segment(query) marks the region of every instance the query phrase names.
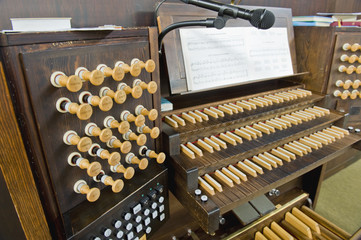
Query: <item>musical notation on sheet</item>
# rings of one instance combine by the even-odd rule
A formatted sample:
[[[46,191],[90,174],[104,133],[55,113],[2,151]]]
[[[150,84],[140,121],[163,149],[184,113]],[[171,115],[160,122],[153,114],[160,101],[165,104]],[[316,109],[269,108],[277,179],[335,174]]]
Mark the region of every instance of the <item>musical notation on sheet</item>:
[[[188,90],[191,91],[203,90],[222,86],[233,85],[244,82],[274,77],[278,77],[293,74],[292,64],[288,41],[286,28],[273,28],[266,30],[260,30],[249,27],[228,27],[220,30],[209,28],[180,29],[180,35],[187,79]]]

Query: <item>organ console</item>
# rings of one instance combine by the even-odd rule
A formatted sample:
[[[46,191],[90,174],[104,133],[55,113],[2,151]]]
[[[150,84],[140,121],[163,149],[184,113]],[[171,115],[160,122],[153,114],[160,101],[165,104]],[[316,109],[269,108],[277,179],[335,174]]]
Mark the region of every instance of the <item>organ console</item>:
[[[140,28],[94,34],[90,32],[83,36],[70,32],[48,35],[37,33],[38,42],[28,49],[29,36],[24,36],[22,41],[3,40],[1,44],[13,44],[12,49],[0,50],[12,52],[13,62],[20,65],[5,68],[6,75],[14,77],[9,80],[29,162],[34,170],[34,176],[53,237],[61,239],[149,239],[168,219],[168,176],[163,164],[166,159],[171,174],[170,181],[173,193],[186,208],[202,229],[202,239],[223,236],[245,239],[319,238],[351,236],[325,221],[319,221],[320,217],[304,206],[309,198],[315,201],[325,163],[357,146],[361,137],[342,128],[344,114],[328,109],[324,104],[325,98],[323,94],[305,89],[304,85],[293,81],[299,74],[202,92],[167,97],[175,104],[175,110],[159,113],[160,107],[159,75],[156,30]],[[350,78],[332,82],[334,97],[357,100],[360,81],[351,77],[358,73],[358,67],[344,66],[343,71],[349,72]],[[286,200],[292,200],[264,214],[255,202],[267,193],[274,205]],[[259,213],[256,222],[242,223],[244,215],[236,212],[249,205]],[[339,58],[344,64],[356,62],[358,58],[353,56]],[[361,49],[358,44],[348,45],[344,49],[354,51]],[[175,79],[171,84],[185,78],[184,70],[180,79]],[[168,70],[180,65],[174,63]],[[103,44],[93,44],[100,39]],[[299,194],[295,201],[290,198]],[[164,139],[160,145],[159,135]],[[165,47],[170,45],[165,38]],[[19,73],[13,74],[15,68]]]

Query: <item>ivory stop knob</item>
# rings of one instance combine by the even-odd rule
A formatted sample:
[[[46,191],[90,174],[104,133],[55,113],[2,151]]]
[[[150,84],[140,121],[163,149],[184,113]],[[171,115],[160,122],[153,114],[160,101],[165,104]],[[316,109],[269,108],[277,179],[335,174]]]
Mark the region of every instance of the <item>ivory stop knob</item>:
[[[133,87],[135,86],[139,86],[143,89],[142,90],[148,89],[147,90],[150,94],[154,94],[157,90],[157,83],[154,81],[150,81],[148,84],[143,81],[139,80],[141,79],[135,79],[133,83]]]
[[[130,67],[127,63],[126,65],[123,61],[119,61],[117,62],[116,62],[115,66],[117,67],[121,67],[126,73],[130,72],[131,75],[135,77],[139,76],[141,72],[141,68],[139,64],[131,64],[131,66]]]
[[[354,44],[350,46],[352,47],[350,48],[352,52],[354,52],[360,49],[360,45],[357,43]]]
[[[104,120],[103,122],[105,127],[114,128],[118,128],[119,133],[123,134],[129,131],[130,127],[130,126],[129,122],[125,121],[120,122],[120,123],[114,119],[115,118],[111,116],[107,116]]]
[[[126,110],[121,113],[120,117],[123,121],[134,122],[136,126],[141,126],[145,123],[145,119],[143,115],[140,115],[136,117],[128,111]]]
[[[108,111],[112,108],[113,104],[112,98],[108,96],[103,96],[101,97],[92,95],[90,92],[86,91],[83,91],[79,96],[79,102],[84,103],[88,103],[92,105],[93,106],[99,106],[99,108],[103,111]]]
[[[76,114],[79,119],[82,120],[86,120],[90,118],[92,114],[93,113],[92,108],[89,104],[82,104],[80,105],[76,103],[71,102],[70,99],[63,97],[61,98],[59,98],[56,103],[56,108],[59,112],[64,113],[68,112],[72,114]]]
[[[141,88],[143,89],[147,89],[147,90],[150,94],[154,94],[157,90],[157,83],[154,81],[150,81],[147,85],[145,82],[141,82],[140,85]]]
[[[137,157],[133,154],[135,153],[128,153],[125,159],[125,161],[129,164],[138,164],[139,168],[139,169],[143,170],[147,168],[148,164],[148,160],[146,158],[142,158],[141,160]]]
[[[92,140],[88,137],[84,137],[80,138],[76,132],[71,130],[65,133],[63,137],[63,141],[68,145],[76,145],[78,150],[81,152],[85,152],[89,150],[92,144]]]
[[[99,99],[98,95],[97,97],[97,101],[96,103],[102,111],[109,111],[113,106],[113,102],[111,98],[112,97],[106,96],[104,96]]]
[[[112,136],[112,132],[109,128],[105,128],[101,130],[99,129],[101,128],[96,128],[95,130],[94,128],[95,136],[99,136],[99,138],[102,142],[106,142],[109,141],[109,140]]]
[[[85,169],[87,169],[87,174],[91,177],[97,176],[100,173],[101,169],[101,164],[99,162],[95,162],[89,163],[89,161],[85,159],[80,162],[80,168]]]
[[[361,83],[361,81],[357,79],[353,82],[352,87],[355,89],[359,88],[359,87]]]
[[[123,165],[119,163],[118,165],[110,167],[112,172],[123,173],[124,177],[124,178],[129,180],[130,179],[134,176],[135,172],[134,168],[132,167],[125,168],[124,165]]]
[[[114,97],[113,97],[115,102],[119,104],[121,104],[125,102],[127,97],[125,92],[122,90],[117,90],[114,95]]]
[[[347,66],[346,73],[348,74],[352,74],[356,69],[356,67],[352,65],[348,67]]]
[[[108,128],[101,129],[94,123],[88,123],[85,128],[85,133],[89,136],[98,136],[99,138],[102,142],[106,142],[109,141],[112,136],[112,131]]]
[[[132,146],[130,142],[128,141],[124,141],[123,144],[120,140],[113,136],[108,142],[107,145],[110,147],[116,148],[120,148],[120,150],[122,153],[126,153],[130,152]]]
[[[357,90],[353,90],[350,95],[350,99],[354,100],[355,99],[359,96],[359,91]]]
[[[92,188],[90,189],[86,182],[83,180],[78,180],[74,185],[74,191],[77,193],[82,194],[86,194],[86,197],[89,202],[95,202],[100,196],[100,190],[97,188]]]
[[[112,98],[113,98],[116,103],[121,104],[125,102],[126,100],[126,93],[122,90],[118,90],[115,92],[108,87],[102,87],[99,92],[99,94],[101,97],[104,96],[108,96]]]
[[[101,169],[101,164],[97,162],[89,163],[89,161],[81,156],[79,153],[75,152],[72,152],[68,157],[68,161],[69,165],[73,166],[77,166],[81,168],[82,169],[87,169],[87,174],[91,177],[97,176],[100,173]]]
[[[149,132],[152,139],[154,139],[158,138],[158,137],[160,133],[160,131],[158,127],[154,127],[151,129],[147,126],[145,126],[143,131],[145,131],[145,133],[149,131],[150,129],[150,132]]]
[[[154,151],[150,151],[149,156],[151,158],[155,158],[157,162],[157,163],[161,164],[165,161],[166,157],[166,155],[162,152],[158,154]]]
[[[118,131],[119,133],[123,134],[129,131],[130,127],[130,126],[129,122],[125,121],[123,121],[119,124]]]
[[[109,151],[108,150],[104,150],[100,153],[100,157],[103,159],[108,159],[108,161],[109,165],[113,166],[119,163],[121,158],[120,154],[117,152],[109,153]]]
[[[50,78],[51,84],[56,87],[65,87],[71,92],[75,92],[79,91],[82,87],[82,83],[81,79],[77,76],[76,75],[66,76],[63,72],[57,71],[53,73],[52,74]]]
[[[126,94],[130,94],[131,92],[132,97],[136,99],[140,98],[142,95],[143,91],[141,87],[139,86],[135,86],[132,88],[124,83],[120,83],[117,88],[119,90],[124,90]]]
[[[151,138],[154,139],[158,138],[158,137],[160,133],[160,131],[158,127],[149,128],[148,126],[144,125],[142,126],[137,128],[137,131],[140,133],[150,133]]]
[[[105,76],[108,77],[112,76],[112,78],[116,81],[120,81],[124,78],[125,74],[124,70],[120,67],[114,67],[114,69],[112,69],[104,64],[101,64],[97,66],[97,70],[98,70],[102,71]]]
[[[138,115],[143,115],[148,116],[149,120],[153,121],[157,119],[158,115],[158,111],[155,109],[148,110],[142,105],[138,105],[135,109],[135,114]]]
[[[145,144],[147,140],[146,135],[144,134],[140,134],[139,136],[134,133],[133,133],[130,129],[127,133],[123,134],[123,138],[126,140],[132,140],[136,141],[138,146],[141,146]]]
[[[75,75],[79,76],[82,80],[89,81],[93,84],[93,85],[98,86],[102,84],[104,80],[104,76],[102,72],[98,70],[94,70],[91,72],[87,69],[83,67],[80,67],[76,69]]]
[[[79,119],[82,120],[86,120],[90,118],[93,112],[92,107],[88,104],[82,104],[78,105],[77,103],[71,103],[69,107],[69,112],[72,114],[76,114]]]
[[[119,179],[118,179],[114,181],[112,178],[113,177],[107,176],[105,174],[104,178],[105,177],[102,181],[105,185],[110,186],[112,186],[112,190],[114,193],[118,193],[123,189],[124,185],[124,184],[123,180]]]
[[[136,86],[131,89],[131,94],[133,98],[137,99],[141,97],[143,92],[140,86]]]
[[[155,62],[151,59],[147,60],[145,63],[136,58],[134,58],[131,62],[132,66],[134,64],[140,64],[138,65],[142,68],[145,68],[147,72],[152,73],[150,72],[154,72],[156,66]]]

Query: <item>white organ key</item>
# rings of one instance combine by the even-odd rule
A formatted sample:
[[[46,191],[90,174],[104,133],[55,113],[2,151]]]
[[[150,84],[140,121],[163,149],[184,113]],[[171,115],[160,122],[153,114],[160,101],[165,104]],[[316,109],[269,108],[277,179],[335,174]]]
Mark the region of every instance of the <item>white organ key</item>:
[[[255,170],[257,173],[262,174],[264,173],[262,168],[260,167],[256,164],[247,159],[246,159],[242,162],[247,165],[251,168]]]
[[[222,182],[230,187],[233,187],[234,185],[233,181],[220,171],[218,170],[215,171],[215,176]]]
[[[268,158],[274,161],[279,165],[281,166],[283,165],[283,161],[279,158],[267,152],[264,152],[263,155]]]
[[[209,138],[223,148],[226,149],[227,147],[226,143],[220,139],[214,136],[212,136]]]
[[[296,155],[295,154],[288,151],[280,147],[277,147],[277,150],[287,155],[293,160],[297,159],[296,158]]]
[[[201,116],[191,111],[189,111],[188,114],[194,118],[197,122],[203,122],[203,120]]]
[[[229,165],[228,168],[229,170],[241,179],[241,180],[245,181],[249,180],[247,178],[247,175],[242,172],[238,169],[233,166],[234,165]]]
[[[234,182],[237,184],[240,184],[241,182],[239,177],[238,177],[233,173],[229,170],[226,168],[224,167],[221,169],[222,173],[223,173],[228,177]]]
[[[179,145],[181,146],[181,151],[187,155],[189,157],[193,159],[195,159],[195,155],[194,152],[193,152],[187,147],[183,144]]]
[[[212,153],[214,152],[213,147],[208,144],[202,140],[200,138],[197,142],[198,145],[202,148],[211,153]]]
[[[210,107],[210,111],[211,110],[217,113],[219,116],[224,117],[224,112],[214,107]]]
[[[229,104],[224,104],[224,107],[229,108],[233,113],[237,114],[239,112],[238,109],[239,108],[233,107],[237,105],[232,106],[230,102]]]
[[[201,156],[203,156],[203,153],[201,149],[200,149],[192,143],[191,142],[187,142],[186,146],[198,155]]]
[[[247,126],[244,128],[256,134],[258,137],[262,137],[262,132],[252,127],[248,126]]]
[[[205,137],[204,139],[204,143],[205,142],[214,148],[215,150],[220,151],[220,145],[213,141],[207,137]]]
[[[262,126],[257,123],[258,124],[253,124],[253,128],[254,128],[261,131],[262,132],[268,134],[270,134],[270,130],[269,129]]]
[[[237,101],[236,104],[241,107],[247,110],[252,110],[252,106],[245,101]]]
[[[238,136],[229,131],[227,131],[226,134],[228,136],[236,141],[236,142],[241,143],[243,142],[241,137]]]
[[[191,123],[196,123],[196,122],[195,118],[194,118],[188,114],[183,112],[181,116],[183,116],[181,117]]]
[[[219,105],[218,108],[218,110],[222,111],[230,115],[233,115],[233,113],[232,109],[229,108],[225,106],[221,105]]]
[[[207,174],[206,173],[203,177],[210,185],[218,191],[221,192],[223,191],[223,189],[220,183],[218,182],[213,178],[209,175]]]
[[[205,180],[200,177],[198,177],[198,182],[201,187],[207,192],[212,195],[215,195],[215,191],[213,187],[208,184]]]
[[[257,157],[268,163],[273,167],[276,168],[278,167],[277,163],[273,160],[267,157],[262,154],[258,154],[258,155]]]
[[[249,166],[244,163],[240,161],[237,163],[237,167],[238,167],[242,170],[244,171],[250,175],[254,177],[257,177],[257,172],[253,169],[249,167]]]
[[[215,112],[207,108],[204,108],[203,112],[206,114],[215,118],[218,118],[218,114]]]
[[[272,168],[271,164],[267,162],[256,156],[253,156],[252,159],[254,162],[263,167],[269,170],[272,170]]]
[[[241,129],[236,129],[235,132],[236,134],[248,140],[252,140],[252,136],[248,133]]]
[[[184,126],[186,125],[184,120],[178,116],[174,114],[171,115],[171,116],[173,120],[177,122],[179,125]]]
[[[207,115],[198,110],[195,110],[194,113],[200,116],[203,120],[208,121],[209,119]]]
[[[219,136],[221,139],[231,144],[231,145],[235,145],[233,146],[237,145],[236,141],[225,134],[223,133],[222,132]]]

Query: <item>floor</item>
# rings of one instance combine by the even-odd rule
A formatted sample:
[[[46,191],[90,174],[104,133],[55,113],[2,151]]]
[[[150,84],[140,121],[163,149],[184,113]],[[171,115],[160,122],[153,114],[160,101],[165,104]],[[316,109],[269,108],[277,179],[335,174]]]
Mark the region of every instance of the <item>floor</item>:
[[[335,174],[325,180],[322,184],[317,205],[315,209],[318,213],[345,230],[351,234],[357,231],[361,226],[361,158],[359,160]]]

